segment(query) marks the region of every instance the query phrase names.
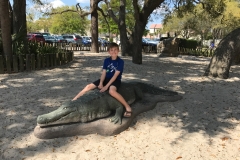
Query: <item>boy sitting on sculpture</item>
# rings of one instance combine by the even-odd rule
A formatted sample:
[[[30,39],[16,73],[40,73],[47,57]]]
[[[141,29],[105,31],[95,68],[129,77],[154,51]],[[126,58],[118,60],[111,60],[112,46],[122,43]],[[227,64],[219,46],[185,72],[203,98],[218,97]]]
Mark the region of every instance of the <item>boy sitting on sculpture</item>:
[[[104,60],[102,73],[100,79],[89,84],[75,96],[72,100],[76,100],[87,92],[93,89],[97,88],[101,91],[99,92],[104,92],[108,90],[110,95],[116,99],[124,106],[126,110],[124,114],[124,117],[131,117],[132,110],[128,103],[125,100],[117,91],[121,84],[121,80],[124,67],[124,62],[118,55],[119,51],[119,47],[118,44],[114,43],[110,43],[108,46],[108,51],[110,55],[110,57],[109,57]]]

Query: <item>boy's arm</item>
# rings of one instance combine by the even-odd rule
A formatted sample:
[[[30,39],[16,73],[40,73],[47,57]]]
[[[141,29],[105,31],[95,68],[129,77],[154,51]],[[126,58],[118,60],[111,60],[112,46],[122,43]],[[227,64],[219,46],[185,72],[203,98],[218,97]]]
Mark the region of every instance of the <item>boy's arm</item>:
[[[99,91],[102,92],[106,91],[109,87],[116,79],[120,73],[120,71],[115,71],[115,73],[108,83]]]
[[[100,79],[99,87],[97,88],[102,89],[103,87],[103,82],[106,76],[106,69],[103,69]]]

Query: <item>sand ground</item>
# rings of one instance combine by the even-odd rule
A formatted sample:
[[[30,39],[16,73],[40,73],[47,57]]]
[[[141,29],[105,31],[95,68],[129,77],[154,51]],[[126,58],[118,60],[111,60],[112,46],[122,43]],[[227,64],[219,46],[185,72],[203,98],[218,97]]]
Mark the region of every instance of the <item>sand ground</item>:
[[[175,102],[170,102],[158,103],[155,109],[139,115],[131,126],[125,131],[115,136],[106,137],[95,134],[83,136],[78,136],[45,140],[39,139],[34,136],[33,131],[36,125],[36,120],[37,116],[51,111],[59,107],[61,103],[72,98],[87,84],[95,80],[100,76],[103,59],[109,55],[106,53],[85,53],[75,52],[75,56],[74,61],[67,65],[52,69],[12,74],[8,74],[0,75],[0,159],[21,160],[67,160],[109,159],[164,160],[236,160],[240,160],[240,71],[240,66],[232,66],[229,79],[224,80],[216,78],[206,77],[202,77],[204,70],[209,63],[210,58],[204,58],[187,56],[179,57],[158,57],[154,54],[143,54],[143,65],[132,64],[130,57],[122,57],[125,61],[125,68],[123,76],[124,81],[137,79],[166,89],[177,91],[183,96],[182,100]]]

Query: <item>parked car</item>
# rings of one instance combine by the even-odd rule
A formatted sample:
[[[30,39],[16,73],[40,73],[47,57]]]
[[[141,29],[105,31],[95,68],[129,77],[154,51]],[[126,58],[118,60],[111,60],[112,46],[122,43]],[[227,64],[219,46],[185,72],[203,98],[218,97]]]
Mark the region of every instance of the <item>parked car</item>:
[[[146,38],[142,38],[142,46],[157,46],[157,44],[158,42],[145,39]]]
[[[78,35],[62,35],[62,36],[66,41],[67,39],[67,43],[70,44],[75,44],[79,45],[82,44],[82,37],[81,37]]]
[[[57,39],[55,37],[51,36],[45,36],[44,39],[45,37],[45,42],[48,43],[56,43],[57,41]]]
[[[159,42],[164,40],[165,39],[172,38],[170,37],[160,37],[162,38],[158,38],[154,39],[154,41],[158,41]]]
[[[89,39],[83,37],[82,40],[82,44],[85,46],[91,46],[91,41],[87,40]]]
[[[90,36],[81,36],[82,38],[91,43],[91,41],[92,41]]]
[[[146,52],[157,51],[157,46],[158,42],[156,41],[146,40],[148,39],[142,38],[142,49]]]
[[[46,32],[42,32],[44,33],[41,33],[44,37],[51,36],[50,33]]]
[[[98,41],[99,45],[104,46],[106,46],[110,43],[108,41],[101,38],[98,38]]]
[[[60,43],[67,43],[67,40],[65,39],[61,36],[55,36],[57,42]]]
[[[44,35],[38,34],[28,34],[27,37],[28,40],[34,42],[45,42],[45,40],[43,36]]]

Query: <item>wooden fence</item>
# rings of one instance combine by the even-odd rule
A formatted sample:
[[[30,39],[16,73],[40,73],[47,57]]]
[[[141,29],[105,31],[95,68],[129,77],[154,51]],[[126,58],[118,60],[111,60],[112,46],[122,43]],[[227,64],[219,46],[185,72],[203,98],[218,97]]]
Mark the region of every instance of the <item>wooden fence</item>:
[[[68,46],[66,43],[45,43],[45,45],[48,45],[55,46],[64,50],[77,51],[90,51],[91,49],[91,45],[79,45],[70,43]],[[107,46],[103,46],[99,45],[99,51],[102,52],[106,52],[107,50]]]
[[[0,57],[0,74],[9,73],[14,73],[26,71],[38,70],[46,68],[53,67],[66,64],[67,63],[73,60],[73,52],[71,51],[67,51],[63,53],[50,54],[52,53],[46,54],[40,54],[34,55],[36,54],[18,55],[13,55],[12,60],[10,60],[10,58],[6,56],[4,58],[1,54]]]
[[[24,55],[13,55],[12,59],[8,58],[10,57],[0,55],[0,74],[10,73],[14,73],[26,71],[39,70],[41,69],[63,65],[73,60],[73,51],[90,51],[92,46],[88,45],[81,45],[71,44],[67,45],[66,43],[44,43],[46,44],[41,44],[39,45],[44,45],[57,47],[63,51],[65,53],[50,54],[52,53],[44,54],[29,54],[22,56]],[[105,52],[107,51],[107,47],[105,46],[99,46],[99,51],[101,52]]]

